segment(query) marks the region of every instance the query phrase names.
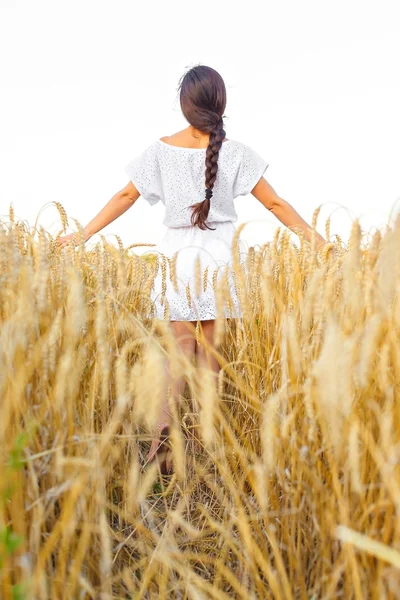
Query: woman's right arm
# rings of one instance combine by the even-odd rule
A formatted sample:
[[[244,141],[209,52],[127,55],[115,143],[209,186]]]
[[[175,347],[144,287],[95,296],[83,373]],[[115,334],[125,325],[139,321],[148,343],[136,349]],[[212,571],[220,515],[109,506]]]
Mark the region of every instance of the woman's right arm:
[[[298,235],[298,231],[303,231],[307,240],[311,241],[313,231],[309,224],[302,219],[302,218],[289,203],[277,195],[275,191],[265,178],[261,178],[251,192],[251,193],[287,227]],[[320,246],[326,243],[326,240],[316,231],[316,237],[317,245]]]
[[[117,218],[128,210],[135,202],[140,195],[138,191],[131,181],[122,189],[116,193],[102,209],[83,229],[84,239],[86,241]],[[56,240],[58,245],[62,247],[71,242],[77,243],[77,233],[71,233]]]

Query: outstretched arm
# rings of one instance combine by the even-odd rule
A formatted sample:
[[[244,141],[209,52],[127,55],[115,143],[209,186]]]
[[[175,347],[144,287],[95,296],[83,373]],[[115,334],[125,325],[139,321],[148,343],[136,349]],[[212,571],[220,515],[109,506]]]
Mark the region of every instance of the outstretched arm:
[[[301,217],[289,203],[277,195],[275,191],[265,178],[261,178],[251,192],[251,193],[287,227],[291,230],[298,234],[299,231],[303,231],[307,240],[311,242],[312,229]],[[316,231],[316,241],[318,246],[323,245],[327,241]]]
[[[131,181],[130,181],[123,189],[116,193],[102,209],[84,228],[84,236],[86,241],[124,213],[132,206],[140,195],[138,191]],[[57,239],[57,243],[62,247],[72,241],[77,242],[77,233],[72,233]]]

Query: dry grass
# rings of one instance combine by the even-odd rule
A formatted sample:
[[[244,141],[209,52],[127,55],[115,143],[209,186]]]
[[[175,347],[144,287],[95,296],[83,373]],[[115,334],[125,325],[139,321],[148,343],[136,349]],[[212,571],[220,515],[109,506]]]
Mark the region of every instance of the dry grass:
[[[0,597],[47,599],[276,599],[400,599],[400,414],[399,391],[400,361],[400,223],[364,242],[356,222],[347,248],[339,238],[317,253],[313,243],[294,246],[286,232],[278,232],[273,241],[247,253],[247,276],[235,260],[236,279],[245,315],[240,322],[218,318],[218,356],[221,366],[217,391],[207,373],[199,374],[194,363],[183,363],[188,383],[172,429],[175,475],[168,481],[160,480],[156,467],[142,469],[150,433],[162,395],[162,381],[156,382],[166,356],[176,370],[180,364],[167,328],[160,322],[144,319],[155,264],[127,254],[120,240],[118,249],[103,241],[90,250],[83,245],[57,252],[53,238],[41,229],[34,237],[11,213],[0,229],[0,396],[1,400],[0,555]],[[217,291],[219,309],[227,299],[225,277]],[[205,285],[197,272],[196,293]],[[69,222],[59,205],[63,226]]]

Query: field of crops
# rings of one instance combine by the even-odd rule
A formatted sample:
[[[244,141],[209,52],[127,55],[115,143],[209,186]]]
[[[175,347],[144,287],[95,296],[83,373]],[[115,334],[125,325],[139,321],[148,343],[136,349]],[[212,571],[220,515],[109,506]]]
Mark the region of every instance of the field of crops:
[[[156,263],[134,254],[135,247],[114,246],[101,236],[91,250],[82,243],[59,251],[51,234],[40,229],[34,234],[10,212],[0,226],[0,597],[4,599],[189,599],[376,600],[400,598],[400,221],[366,239],[356,221],[347,245],[325,225],[325,238],[333,240],[317,252],[314,242],[294,244],[290,232],[279,230],[272,241],[248,251],[245,271],[235,259],[236,279],[244,313],[240,321],[218,318],[216,351],[221,368],[216,383],[209,372],[176,355],[167,323],[145,318]],[[157,465],[143,466],[163,392],[161,372],[167,359],[174,369],[184,369],[187,384],[179,404],[171,402],[174,419],[171,433],[174,473],[169,479],[158,476]],[[222,278],[216,291],[219,311],[228,295]],[[68,220],[61,206],[57,204],[64,226]]]

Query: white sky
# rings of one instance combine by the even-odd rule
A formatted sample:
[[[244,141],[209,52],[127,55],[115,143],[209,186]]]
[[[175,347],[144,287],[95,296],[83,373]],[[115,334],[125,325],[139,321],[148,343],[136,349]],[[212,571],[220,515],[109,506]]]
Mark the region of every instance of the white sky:
[[[204,0],[199,3],[176,0],[155,2],[72,0],[66,2],[38,0],[0,0],[0,213],[6,220],[11,202],[18,217],[33,225],[41,208],[53,199],[61,202],[69,215],[85,226],[128,180],[123,167],[157,137],[168,135],[188,126],[180,111],[177,90],[178,81],[185,68],[201,62],[218,70],[226,81],[228,97],[226,127],[227,137],[249,144],[270,163],[265,178],[310,224],[315,207],[324,203],[316,228],[324,235],[325,218],[331,214],[331,231],[347,239],[353,217],[359,216],[365,232],[386,224],[391,209],[396,215],[400,203],[400,108],[400,5],[398,0],[339,0],[328,3],[322,0],[243,2]],[[100,232],[113,242],[112,233],[119,234],[125,244],[159,241],[164,232],[162,203],[152,207],[141,197],[130,210]],[[234,200],[240,223],[250,222],[240,237],[252,245],[270,240],[280,222],[251,195]],[[50,205],[41,212],[38,222],[54,235],[61,227],[57,210]]]

